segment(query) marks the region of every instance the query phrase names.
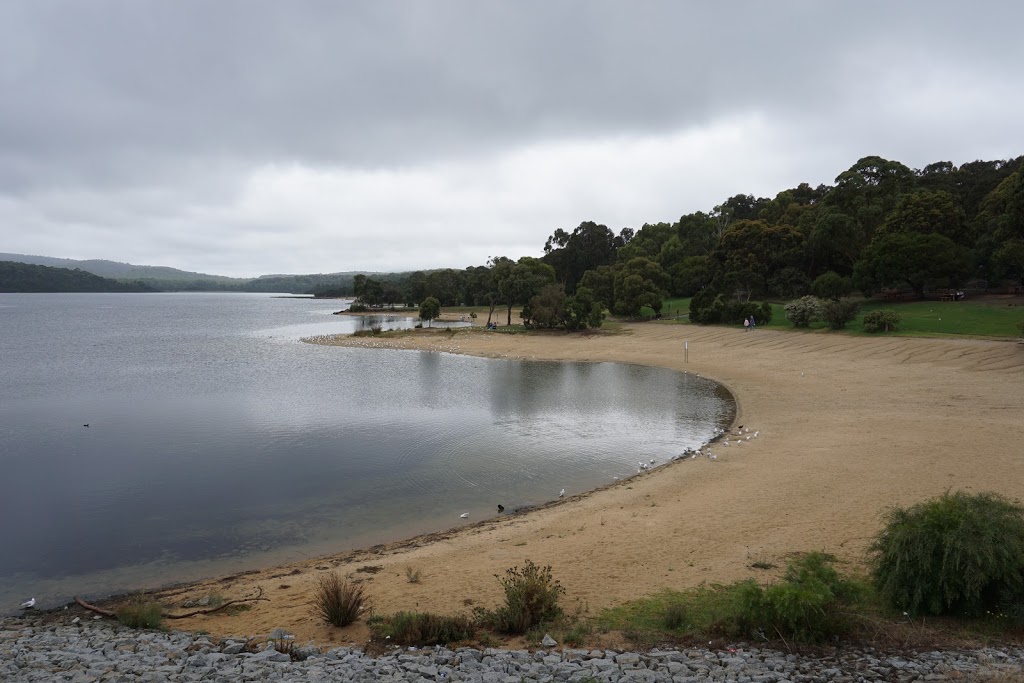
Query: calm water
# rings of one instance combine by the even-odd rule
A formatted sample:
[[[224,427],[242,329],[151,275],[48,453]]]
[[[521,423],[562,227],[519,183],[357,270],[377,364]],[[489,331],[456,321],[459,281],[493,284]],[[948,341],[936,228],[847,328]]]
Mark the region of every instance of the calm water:
[[[0,294],[0,605],[2,614],[29,596],[53,606],[75,594],[96,595],[248,568],[391,540],[494,516],[498,502],[510,509],[553,500],[563,486],[571,495],[635,473],[638,460],[664,459],[709,439],[715,426],[732,418],[733,402],[724,389],[702,378],[633,365],[502,361],[432,353],[323,347],[299,342],[302,336],[349,332],[369,323],[361,318],[329,315],[341,302],[235,294]],[[387,326],[411,326],[412,320],[390,319]]]

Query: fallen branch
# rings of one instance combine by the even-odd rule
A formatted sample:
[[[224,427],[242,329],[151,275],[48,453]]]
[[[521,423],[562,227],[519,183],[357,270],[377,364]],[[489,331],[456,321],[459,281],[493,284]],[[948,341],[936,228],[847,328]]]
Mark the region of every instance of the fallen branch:
[[[181,619],[194,616],[214,613],[232,605],[246,602],[257,601],[269,601],[269,598],[262,597],[263,593],[262,587],[259,587],[259,591],[255,596],[231,600],[226,602],[215,608],[192,611],[184,614],[171,614],[164,612],[161,615],[162,618],[171,619]],[[117,618],[117,614],[113,611],[93,605],[84,601],[80,597],[75,596],[74,601],[85,609],[110,618]]]
[[[198,615],[210,614],[216,612],[234,604],[255,601],[269,601],[269,598],[262,597],[263,591],[262,587],[259,587],[259,592],[253,597],[249,597],[227,601],[215,608],[202,610],[198,610],[183,614],[174,615],[165,613],[161,615],[168,619],[180,619]]]
[[[116,614],[112,611],[92,605],[86,602],[76,595],[73,600],[85,609],[107,617],[116,618]]]

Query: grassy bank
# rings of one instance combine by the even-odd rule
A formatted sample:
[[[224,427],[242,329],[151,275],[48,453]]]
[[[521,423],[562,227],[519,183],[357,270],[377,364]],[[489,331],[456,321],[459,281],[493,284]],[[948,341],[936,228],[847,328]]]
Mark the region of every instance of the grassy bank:
[[[889,301],[863,300],[858,316],[841,333],[862,335],[931,337],[938,336],[967,336],[991,338],[1015,338],[1022,335],[1017,326],[1024,318],[1024,297],[983,297],[958,302],[922,301]],[[863,324],[864,315],[875,310],[892,310],[899,314],[902,320],[897,330],[886,333],[869,333],[864,331]],[[763,326],[772,329],[796,329],[785,317],[784,303],[771,302],[773,316],[771,322]],[[666,300],[662,311],[688,310],[689,298]],[[827,327],[824,322],[815,322],[807,329],[814,331],[825,331]],[[679,318],[676,322],[688,324],[688,318]]]

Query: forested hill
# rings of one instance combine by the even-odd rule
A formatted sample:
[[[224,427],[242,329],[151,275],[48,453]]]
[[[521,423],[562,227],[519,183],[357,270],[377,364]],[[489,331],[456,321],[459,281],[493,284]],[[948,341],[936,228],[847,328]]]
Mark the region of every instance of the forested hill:
[[[106,260],[81,260],[11,253],[0,253],[0,261],[5,261],[72,269],[78,269],[103,277],[125,281],[142,282],[159,291],[228,291],[277,293],[284,292],[309,294],[322,289],[351,294],[354,272],[343,272],[323,274],[277,275],[264,275],[257,278],[238,278],[188,271],[162,266],[137,265]]]
[[[0,261],[0,292],[7,293],[78,292],[156,292],[154,288],[139,282],[123,282],[98,276],[84,271],[6,261]]]

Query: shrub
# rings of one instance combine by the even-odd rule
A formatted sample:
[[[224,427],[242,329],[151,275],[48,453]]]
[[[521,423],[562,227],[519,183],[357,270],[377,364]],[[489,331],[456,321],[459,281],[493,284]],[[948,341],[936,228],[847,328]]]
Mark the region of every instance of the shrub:
[[[472,639],[475,635],[475,628],[471,619],[465,616],[447,616],[416,612],[400,612],[388,617],[376,617],[367,622],[375,638],[390,639],[393,644],[422,646],[437,645],[446,645],[450,643]]]
[[[732,300],[727,300],[721,295],[716,296],[706,288],[693,297],[690,304],[690,321],[702,324],[713,324],[717,323],[734,324],[741,324],[743,320],[753,316],[757,325],[766,325],[771,321],[773,312],[770,303],[743,302]]]
[[[161,604],[154,601],[133,601],[120,607],[116,611],[116,617],[121,624],[133,628],[156,629],[161,627],[163,617]]]
[[[652,320],[656,315],[656,311],[652,307],[644,305],[640,307],[639,313],[640,317],[646,320]]]
[[[896,311],[889,309],[880,309],[865,313],[863,320],[863,329],[868,332],[874,332],[883,331],[888,332],[896,329],[901,320],[901,316]]]
[[[721,310],[715,308],[714,304],[720,300],[720,297],[716,297],[716,293],[709,287],[705,287],[697,292],[691,299],[689,307],[689,317],[691,322],[702,324],[712,324],[720,322]]]
[[[326,622],[335,626],[342,627],[353,623],[358,617],[366,602],[363,585],[353,584],[343,580],[334,572],[320,577],[314,597],[315,610]]]
[[[680,628],[686,624],[687,620],[687,613],[685,605],[678,601],[672,601],[666,607],[663,616],[663,623],[665,627],[670,630],[675,630]]]
[[[921,613],[979,615],[987,610],[1024,602],[1024,508],[994,493],[948,493],[906,509],[894,507],[887,512],[885,526],[872,543],[872,574],[881,594],[895,607],[916,615]]]
[[[355,313],[368,312],[369,308],[365,304],[354,302],[350,305],[348,310]]]
[[[821,317],[828,325],[830,329],[837,330],[842,329],[850,322],[855,319],[860,307],[856,302],[845,300],[839,301],[829,301],[824,303],[821,308]]]
[[[829,271],[816,278],[811,287],[811,290],[815,296],[824,299],[830,299],[834,301],[839,301],[842,297],[849,296],[853,290],[852,280],[846,277],[842,277],[833,271]]]
[[[560,595],[564,594],[564,589],[557,580],[553,579],[551,566],[539,567],[528,559],[521,570],[515,566],[507,570],[504,577],[497,576],[503,587],[505,595],[505,604],[492,612],[478,612],[478,618],[487,625],[501,632],[517,635],[525,633],[532,628],[541,624],[555,620],[562,615],[562,610],[558,604]]]
[[[405,574],[406,578],[409,583],[419,583],[421,579],[421,570],[410,565],[405,568]]]
[[[759,632],[768,638],[776,634],[798,640],[816,642],[844,632],[850,627],[842,616],[841,606],[854,600],[858,594],[856,585],[841,579],[832,566],[832,557],[819,553],[810,553],[789,563],[782,582],[763,589],[752,579],[740,583],[737,595],[735,619],[738,626],[749,635]]]
[[[822,310],[821,303],[815,296],[805,296],[785,304],[784,309],[786,318],[797,327],[808,327],[811,323],[821,319]]]

